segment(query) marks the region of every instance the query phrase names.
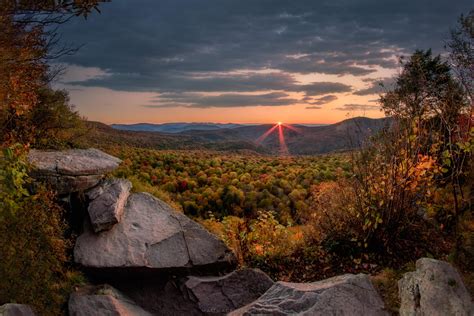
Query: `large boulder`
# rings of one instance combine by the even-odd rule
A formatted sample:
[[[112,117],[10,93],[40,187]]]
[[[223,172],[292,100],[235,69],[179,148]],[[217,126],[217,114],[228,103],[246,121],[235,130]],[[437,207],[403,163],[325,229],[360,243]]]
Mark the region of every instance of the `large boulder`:
[[[224,314],[230,312],[246,305],[252,302],[258,298],[270,288],[274,283],[266,274],[259,270],[255,269],[241,269],[221,277],[201,277],[191,276],[185,283],[185,287],[190,297],[198,306],[199,310],[206,314]]]
[[[39,180],[44,181],[51,185],[60,194],[64,194],[86,190],[98,184],[105,173],[112,171],[120,164],[121,160],[96,149],[73,149],[62,151],[47,151],[31,150],[29,154],[29,162],[33,165],[34,169],[31,175]]]
[[[277,282],[264,294],[254,302],[229,314],[234,316],[241,315],[336,315],[340,316],[347,315],[362,315],[366,316],[375,315],[388,315],[384,308],[384,304],[379,295],[374,288],[368,276],[363,274],[355,275],[347,274],[312,283],[299,283]]]
[[[81,288],[77,291],[71,294],[68,306],[70,316],[101,316],[105,315],[124,316],[152,316],[152,314],[146,311],[137,305],[131,300],[117,290],[110,286],[105,285],[103,286],[89,286]]]
[[[0,316],[34,316],[35,314],[32,309],[29,305],[8,303],[0,306]]]
[[[129,196],[121,221],[109,230],[96,234],[90,226],[86,224],[84,233],[77,239],[74,250],[74,258],[76,262],[92,270],[110,270],[127,272],[140,270],[150,272],[161,272],[165,269],[186,269],[200,267],[209,267],[215,269],[219,267],[226,268],[233,267],[236,262],[235,257],[222,241],[210,233],[201,226],[184,215],[173,210],[169,205],[147,193],[137,193]]]
[[[88,210],[89,215],[93,229],[96,233],[101,231],[110,229],[114,225],[120,221],[124,210],[125,205],[131,189],[132,185],[130,181],[123,179],[107,179],[98,186],[90,190],[86,194],[90,201],[89,203]]]
[[[416,271],[407,273],[403,277],[398,283],[401,302],[399,313],[403,316],[428,315],[448,315],[467,316],[474,315],[474,310],[470,295],[465,287],[459,274],[451,265],[446,262],[428,258],[421,258],[416,263]]]
[[[170,276],[161,278],[149,277],[144,279],[122,280],[116,278],[112,281],[114,286],[131,298],[134,302],[155,315],[179,316],[184,315],[190,316],[197,315],[224,315],[255,300],[265,292],[274,282],[260,270],[252,269],[241,269],[220,277],[188,276],[178,278]]]

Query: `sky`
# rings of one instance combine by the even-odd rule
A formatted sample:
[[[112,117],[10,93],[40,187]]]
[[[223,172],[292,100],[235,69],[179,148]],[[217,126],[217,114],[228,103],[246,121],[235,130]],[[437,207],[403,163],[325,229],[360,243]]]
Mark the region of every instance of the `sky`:
[[[80,114],[91,120],[107,123],[170,122],[272,123],[280,121],[287,123],[333,123],[354,116],[383,117],[377,102],[379,93],[391,87],[392,78],[400,71],[398,60],[400,56],[408,56],[417,49],[432,49],[436,53],[446,54],[443,45],[459,16],[473,8],[472,1],[466,0],[259,0],[113,0],[100,6],[101,13],[91,15],[87,20],[77,18],[62,26],[61,33],[64,43],[80,48],[78,52],[55,61],[65,68],[64,74],[55,83],[55,87],[68,90],[73,104]]]

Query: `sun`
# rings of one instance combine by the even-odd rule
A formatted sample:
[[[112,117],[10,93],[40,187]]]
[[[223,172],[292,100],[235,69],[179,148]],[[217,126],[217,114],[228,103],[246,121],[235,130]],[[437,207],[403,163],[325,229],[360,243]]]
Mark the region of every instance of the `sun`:
[[[277,125],[281,126],[282,124],[282,122],[277,122]]]

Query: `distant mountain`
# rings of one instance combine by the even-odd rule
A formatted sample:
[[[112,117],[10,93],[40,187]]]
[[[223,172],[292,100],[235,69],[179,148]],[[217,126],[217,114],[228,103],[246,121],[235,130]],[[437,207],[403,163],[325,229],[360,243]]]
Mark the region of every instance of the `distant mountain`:
[[[245,126],[241,124],[226,123],[228,124],[214,123],[165,123],[161,124],[139,123],[136,124],[114,124],[110,125],[113,129],[132,131],[158,132],[167,133],[179,133],[192,130],[212,130],[227,129]]]
[[[100,147],[104,145],[119,145],[124,144],[141,148],[170,149],[234,151],[241,151],[268,154],[279,154],[281,150],[281,145],[277,127],[263,140],[257,141],[264,134],[275,126],[270,124],[256,125],[197,123],[147,124],[119,125],[109,126],[99,122],[88,122],[91,132],[85,136],[85,145]],[[390,123],[390,119],[386,118],[380,119],[373,119],[362,117],[357,117],[334,124],[317,126],[308,126],[300,124],[289,126],[282,125],[284,140],[290,154],[295,155],[311,155],[348,150],[359,147],[371,135],[379,131]],[[137,130],[123,130],[122,128],[136,128]],[[149,131],[154,127],[155,131]],[[162,131],[156,131],[158,127]]]
[[[146,148],[168,150],[212,150],[236,152],[250,152],[263,154],[267,153],[263,147],[260,147],[252,141],[247,141],[239,139],[235,139],[223,142],[203,140],[197,137],[190,135],[156,132],[119,130],[100,122],[87,121],[86,126],[89,131],[79,139],[77,145],[84,147],[106,148],[112,146],[119,146],[123,145],[141,148]]]
[[[339,122],[335,124],[316,126],[292,125],[293,129],[283,126],[283,135],[290,154],[299,155],[308,155],[321,154],[330,152],[347,150],[358,147],[371,135],[380,130],[389,123],[390,120],[386,118],[380,119],[373,119],[362,117],[356,117]],[[247,126],[239,127],[229,130],[197,131],[192,133],[193,137],[197,139],[201,142],[224,142],[237,139],[253,142],[266,152],[270,152],[274,154],[279,154],[281,146],[277,129],[275,130],[259,144],[256,143],[257,139],[266,132],[271,129],[274,125],[264,124],[266,125]],[[186,137],[186,131],[179,134]]]

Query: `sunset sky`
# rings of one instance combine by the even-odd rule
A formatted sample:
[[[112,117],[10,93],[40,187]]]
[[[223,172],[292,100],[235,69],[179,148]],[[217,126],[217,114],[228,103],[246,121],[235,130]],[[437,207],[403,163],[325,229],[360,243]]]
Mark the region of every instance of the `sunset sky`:
[[[408,55],[416,49],[432,48],[435,53],[444,53],[443,44],[459,15],[472,8],[471,0],[409,0],[385,1],[373,0],[114,0],[101,5],[101,14],[94,14],[86,20],[77,18],[65,26],[62,31],[69,44],[82,47],[76,54],[64,57],[59,61],[67,70],[54,86],[67,89],[77,110],[89,119],[108,123],[215,122],[254,123],[330,123],[354,116],[382,117],[377,104],[380,80],[390,87],[391,77],[398,72],[397,56]]]

